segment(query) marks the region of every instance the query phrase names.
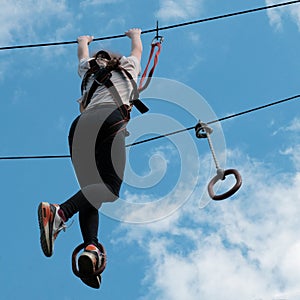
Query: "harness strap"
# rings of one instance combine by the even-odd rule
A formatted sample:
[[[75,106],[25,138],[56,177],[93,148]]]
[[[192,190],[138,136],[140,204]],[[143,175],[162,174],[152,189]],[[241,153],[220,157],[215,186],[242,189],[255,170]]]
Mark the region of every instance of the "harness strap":
[[[93,72],[89,72],[88,76],[94,75],[94,81],[91,86],[87,94],[87,95],[83,101],[83,108],[87,107],[91,99],[97,88],[101,85],[103,85],[107,87],[124,118],[126,119],[128,118],[127,113],[124,113],[124,109],[125,105],[123,103],[119,93],[110,78],[111,78],[112,74],[111,73],[112,69],[100,68],[96,62],[90,67],[93,69]],[[119,72],[123,72],[128,78],[131,84],[133,89],[130,98],[131,105],[134,105],[141,113],[145,113],[149,110],[147,106],[145,106],[139,98],[139,94],[138,90],[137,85],[131,74],[125,69],[119,66],[112,70],[114,70]]]
[[[138,91],[140,92],[146,89],[148,86],[150,82],[157,64],[158,62],[158,58],[161,51],[161,42],[159,41],[155,43],[152,43],[149,58],[145,69],[143,73],[139,84]],[[158,48],[155,54],[154,59],[153,65],[150,71],[149,72],[147,79],[144,85],[143,84],[144,81],[147,75],[147,72],[156,46]]]
[[[131,83],[133,88],[132,93],[130,97],[131,101],[130,99],[131,104],[137,108],[142,114],[147,112],[149,109],[139,98],[139,91],[137,87],[136,81],[135,81],[130,73],[125,69],[121,67],[118,68],[125,73]]]
[[[83,94],[84,89],[86,89],[87,83],[89,78],[93,75],[94,75],[94,80],[86,96],[83,100],[83,107],[86,108],[90,102],[91,99],[96,90],[100,85],[111,77],[111,70],[106,68],[100,68],[95,59],[89,61],[90,67],[90,69],[85,73],[81,86],[81,93]]]
[[[112,96],[114,100],[117,105],[120,112],[124,120],[128,120],[128,111],[124,104],[123,103],[119,93],[111,80],[109,78],[102,84],[104,84],[107,89],[108,87],[108,89]]]
[[[87,85],[88,79],[99,70],[99,66],[96,61],[96,59],[91,59],[89,62],[90,67],[86,72],[84,75],[81,85],[81,92],[83,95],[83,91],[86,89]]]
[[[83,101],[83,107],[86,108],[90,102],[91,99],[94,93],[99,86],[99,84],[95,81],[94,81],[88,92],[87,96],[86,97]]]

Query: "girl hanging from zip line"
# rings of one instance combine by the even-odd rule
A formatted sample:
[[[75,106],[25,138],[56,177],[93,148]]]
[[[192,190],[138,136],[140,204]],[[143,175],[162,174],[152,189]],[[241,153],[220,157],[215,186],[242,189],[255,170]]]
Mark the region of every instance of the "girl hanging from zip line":
[[[79,62],[78,73],[83,78],[82,89],[82,96],[79,101],[81,114],[73,121],[69,133],[69,145],[72,162],[81,189],[67,200],[59,204],[40,202],[38,209],[38,216],[40,231],[40,240],[43,253],[48,257],[53,256],[54,243],[60,231],[66,228],[65,223],[77,212],[84,245],[84,249],[78,259],[78,266],[82,281],[90,287],[99,288],[101,281],[101,275],[93,275],[95,271],[100,268],[103,259],[98,238],[99,215],[98,211],[102,203],[115,201],[118,197],[123,178],[126,157],[125,152],[125,146],[126,126],[130,119],[131,99],[140,69],[142,51],[141,30],[133,27],[124,34],[131,40],[131,51],[129,56],[115,57],[112,53],[102,50],[90,58],[89,45],[93,40],[93,36],[78,36],[78,58]]]

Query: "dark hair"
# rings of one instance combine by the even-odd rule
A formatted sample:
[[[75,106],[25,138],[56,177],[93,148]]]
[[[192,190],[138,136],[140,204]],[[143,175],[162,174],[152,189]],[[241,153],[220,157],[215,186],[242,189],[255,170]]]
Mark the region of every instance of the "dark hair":
[[[101,50],[97,52],[92,56],[92,57],[96,58],[100,56],[108,60],[115,59],[119,59],[123,56],[120,54],[105,50]]]
[[[109,60],[111,60],[111,57],[109,53],[103,50],[98,51],[95,55],[95,58],[98,58],[100,56],[102,58]]]

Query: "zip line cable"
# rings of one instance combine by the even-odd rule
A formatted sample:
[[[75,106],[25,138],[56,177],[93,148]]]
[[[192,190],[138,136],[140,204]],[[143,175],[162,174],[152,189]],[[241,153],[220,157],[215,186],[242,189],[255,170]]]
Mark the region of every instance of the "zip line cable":
[[[290,1],[261,7],[230,13],[206,18],[188,22],[180,23],[163,27],[142,31],[141,34],[143,34],[165,30],[196,24],[211,21],[242,15],[270,9],[286,6],[298,3],[300,3],[300,0],[296,0],[294,1]],[[43,47],[61,45],[76,44],[78,41],[66,41],[62,42],[43,43],[35,44],[20,45],[12,46],[8,46],[0,47],[0,50],[8,50],[26,48]],[[107,37],[94,38],[93,41],[99,41],[120,38],[125,37],[125,34],[118,34],[120,35],[106,36]]]
[[[250,109],[224,117],[205,123],[208,125],[215,123],[224,121],[233,118],[260,110],[276,105],[286,102],[294,100],[300,98],[300,94],[289,97],[273,102],[260,106]],[[18,156],[0,157],[0,160],[14,160],[35,159],[47,159],[70,158],[70,155],[40,155],[38,156]],[[196,126],[191,126],[193,127],[190,127],[175,131],[154,137],[129,144],[126,145],[126,147],[130,147],[135,146],[139,144],[145,143],[159,139],[163,138],[183,132],[195,129]]]
[[[215,123],[220,122],[246,114],[266,108],[272,106],[286,102],[299,98],[300,98],[300,94],[296,95],[294,95],[294,96],[283,99],[264,105],[260,106],[244,111],[237,113],[224,117],[205,123],[208,125]],[[188,131],[196,128],[193,126],[191,127],[190,127],[179,130],[154,137],[126,145],[126,147],[129,147],[148,142],[158,139],[177,134],[186,131]]]
[[[281,7],[290,5],[300,3],[300,0],[294,0],[296,1],[291,1],[250,9],[216,16],[197,20],[189,22],[180,23],[159,28],[158,26],[154,29],[142,31],[142,35],[143,34],[154,32],[158,33],[159,30],[165,30],[206,22],[250,13]],[[300,94],[277,101],[271,103],[234,114],[215,120],[206,123],[207,125],[222,121],[239,116],[259,110],[272,106],[285,102],[300,98]],[[64,42],[43,43],[37,44],[33,44],[12,46],[0,47],[0,50],[7,50],[25,48],[42,47],[60,45],[74,44],[78,41],[66,41]],[[36,156],[18,156],[0,157],[0,160],[10,160],[33,159],[42,159],[65,158],[70,158],[70,155],[40,155]],[[130,147],[162,138],[180,133],[186,131],[190,130],[195,129],[195,126],[190,127],[168,133],[147,139],[132,143],[125,146]],[[95,38],[94,41],[98,41],[125,37],[125,34]]]

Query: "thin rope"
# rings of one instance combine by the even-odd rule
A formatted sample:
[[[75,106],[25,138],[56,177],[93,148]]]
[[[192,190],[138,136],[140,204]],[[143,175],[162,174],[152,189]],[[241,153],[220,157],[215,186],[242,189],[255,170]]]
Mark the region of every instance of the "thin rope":
[[[294,100],[300,98],[300,94],[289,97],[287,98],[286,98],[260,106],[247,110],[224,117],[211,121],[206,123],[207,125],[237,117],[246,114],[250,113],[270,107],[276,105],[286,102]],[[66,158],[70,158],[70,155],[41,155],[37,156],[14,156],[0,157],[0,160],[15,160],[36,159],[51,159]],[[130,147],[145,143],[180,133],[194,129],[195,129],[195,126],[191,126],[193,127],[190,127],[175,131],[154,137],[146,139],[129,144],[126,145],[126,147]]]
[[[211,134],[207,132],[207,138],[209,146],[210,149],[212,154],[213,158],[216,168],[216,169],[220,169],[220,166],[215,152],[212,141],[210,135]]]
[[[217,170],[220,170],[220,166],[214,149],[212,140],[211,139],[211,134],[213,133],[213,129],[211,128],[205,123],[201,121],[199,121],[197,125],[195,127],[196,137],[199,138],[206,138],[208,142],[210,150],[211,150],[212,156]]]
[[[256,12],[264,10],[267,10],[276,8],[295,4],[300,2],[300,0],[296,0],[294,1],[290,1],[271,5],[267,6],[259,7],[242,11],[235,12],[216,16],[206,18],[188,22],[180,23],[163,27],[146,30],[141,32],[143,34],[155,32],[172,29],[185,26],[201,23],[232,17]],[[22,45],[8,46],[0,47],[0,50],[7,50],[27,48],[42,47],[62,45],[75,44],[78,42],[76,41],[64,41],[62,42],[54,42],[46,43],[32,44]],[[95,37],[94,41],[100,41],[112,39],[122,38],[126,36],[125,34],[118,34],[120,35],[115,35],[96,38]]]

